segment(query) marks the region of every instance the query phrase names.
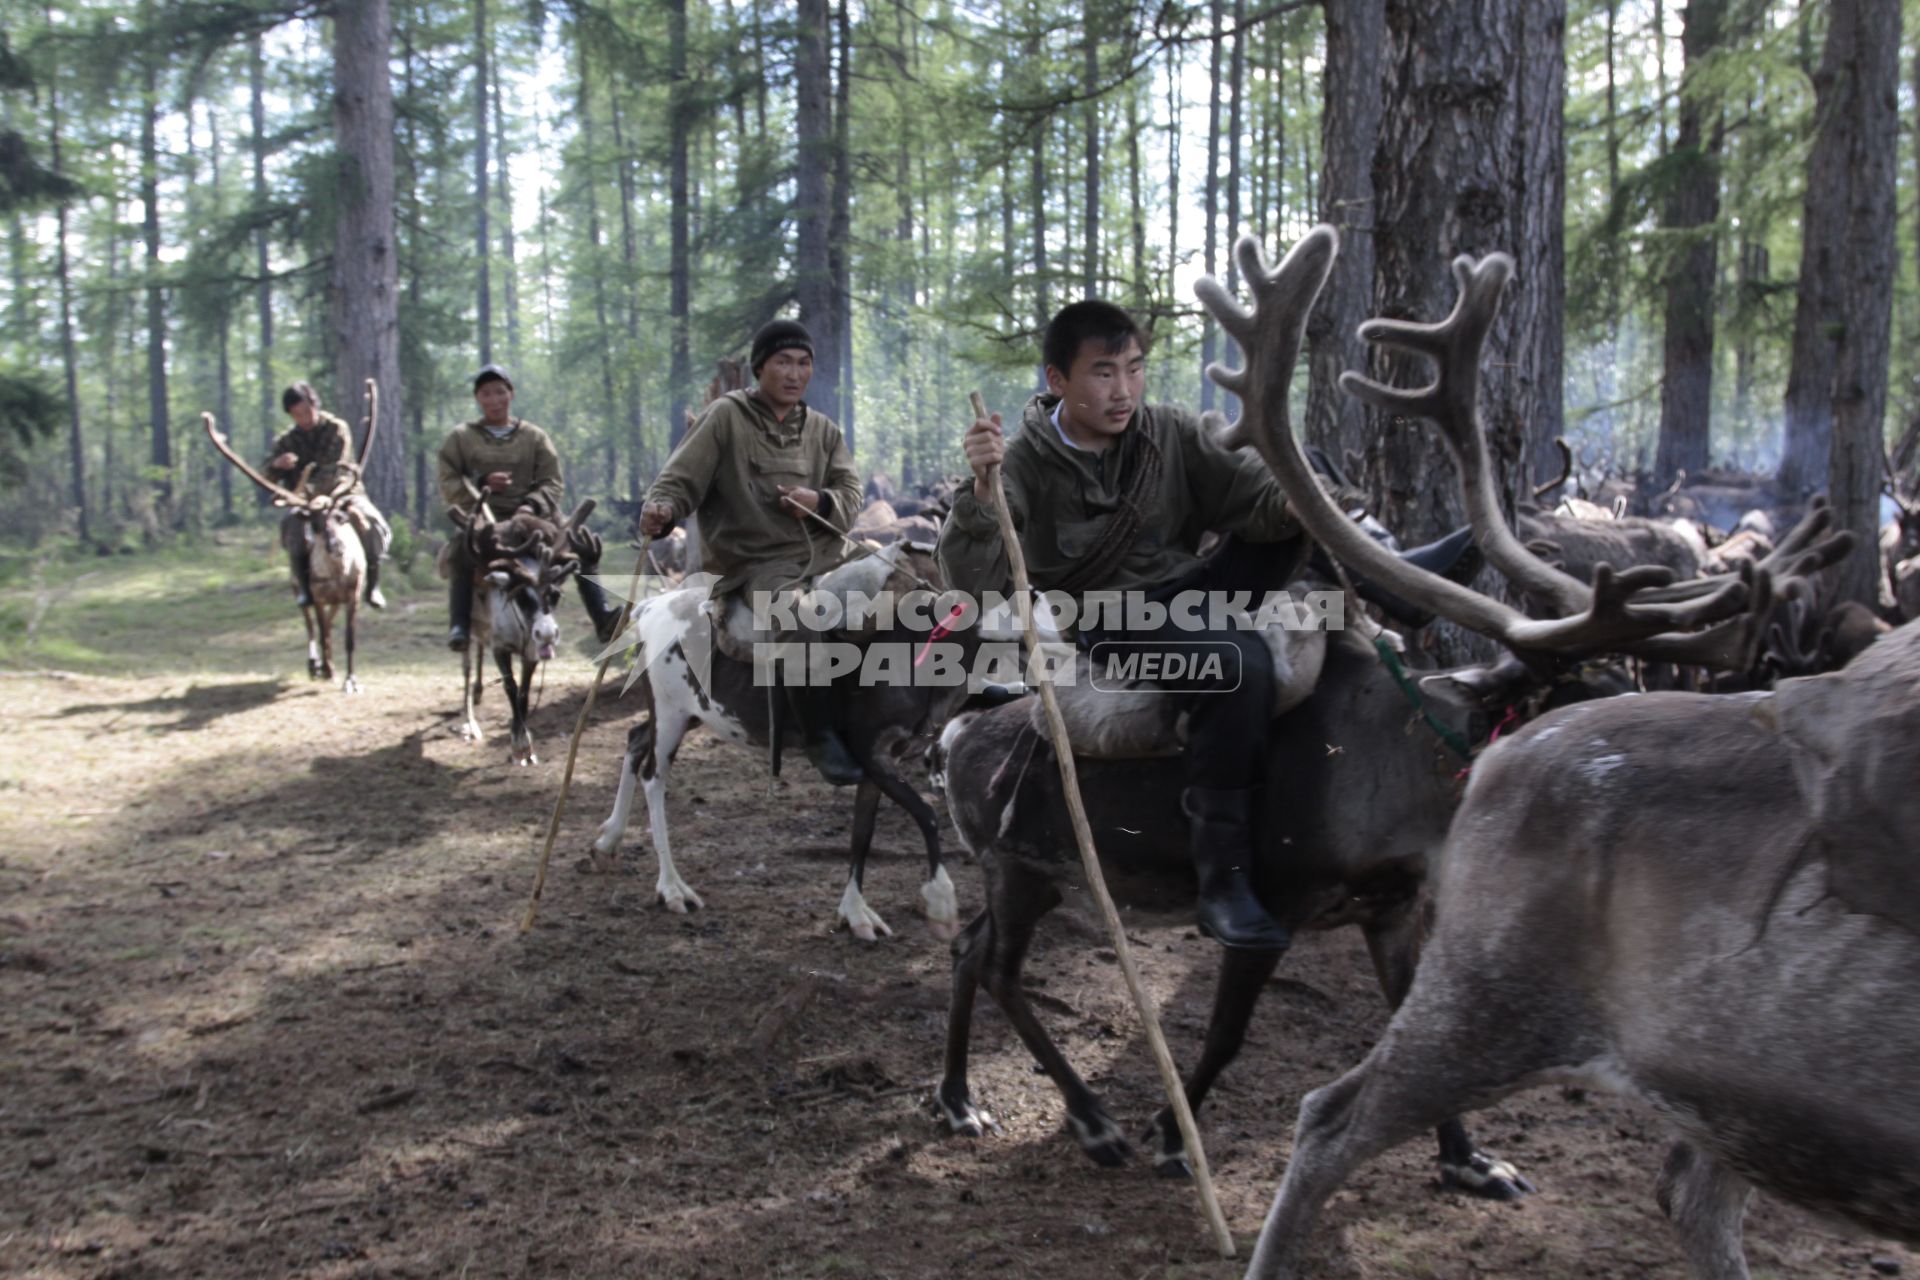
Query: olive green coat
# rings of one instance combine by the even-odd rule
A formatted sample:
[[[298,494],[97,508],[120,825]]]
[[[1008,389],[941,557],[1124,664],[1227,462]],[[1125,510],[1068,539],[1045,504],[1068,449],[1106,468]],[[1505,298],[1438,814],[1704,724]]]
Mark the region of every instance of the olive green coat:
[[[296,484],[307,465],[315,468],[308,479],[309,491],[317,494],[329,491],[338,478],[341,464],[353,462],[351,428],[339,417],[323,412],[317,412],[315,424],[311,428],[289,427],[273,443],[267,458],[266,477],[288,488]],[[272,468],[272,459],[284,453],[292,453],[297,460],[291,469]],[[362,494],[363,486],[357,475],[348,494]]]
[[[503,437],[494,437],[477,420],[466,422],[449,433],[438,452],[437,487],[449,514],[470,512],[474,502],[463,480],[484,491],[485,476],[497,471],[508,471],[512,481],[504,491],[486,493],[487,507],[497,519],[508,519],[524,504],[540,517],[552,519],[560,513],[564,484],[559,455],[544,429],[518,418],[511,418],[511,431]]]

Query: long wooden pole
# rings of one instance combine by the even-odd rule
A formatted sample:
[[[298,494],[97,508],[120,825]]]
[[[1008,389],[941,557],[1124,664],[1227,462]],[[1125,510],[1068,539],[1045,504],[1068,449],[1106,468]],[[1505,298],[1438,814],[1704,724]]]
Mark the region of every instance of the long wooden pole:
[[[533,928],[545,885],[551,856],[569,792],[579,744],[605,674],[614,659],[610,651],[597,667],[594,680],[577,718],[570,742],[561,786],[553,808],[530,900],[519,931],[523,936]],[[625,632],[632,623],[634,599],[637,595],[643,567],[646,563],[651,536],[643,533],[635,564],[621,608],[621,619],[608,643],[611,647]]]
[[[1200,1136],[1183,1085],[1134,962],[1123,924],[1104,880],[1079,784],[1068,734],[1055,691],[1042,663],[1036,661],[1037,681],[1063,783],[1063,790],[1088,885],[1106,922],[1123,976],[1142,1022],[1193,1171],[1196,1188],[1221,1257],[1234,1258],[1235,1246],[1215,1193]],[[1040,657],[1039,640],[1032,617],[1030,581],[1024,556],[1006,501],[1000,469],[990,472],[994,512],[1012,572],[1028,650],[1036,660]],[[988,418],[985,402],[977,391],[970,396],[976,419]]]

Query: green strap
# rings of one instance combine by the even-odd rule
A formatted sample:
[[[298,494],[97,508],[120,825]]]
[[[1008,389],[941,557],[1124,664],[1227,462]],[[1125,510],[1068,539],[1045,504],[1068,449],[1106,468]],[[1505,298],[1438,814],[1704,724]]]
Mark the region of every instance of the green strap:
[[[1439,721],[1425,706],[1417,688],[1410,678],[1398,655],[1386,641],[1384,635],[1375,635],[1373,645],[1378,656],[1411,706],[1416,710],[1432,732],[1466,765],[1472,762],[1471,748],[1462,736]]]

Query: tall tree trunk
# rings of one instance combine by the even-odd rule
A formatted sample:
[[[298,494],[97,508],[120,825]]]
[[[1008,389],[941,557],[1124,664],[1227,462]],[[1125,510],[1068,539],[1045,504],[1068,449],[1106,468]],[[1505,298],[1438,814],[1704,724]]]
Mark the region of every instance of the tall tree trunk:
[[[1051,317],[1046,215],[1048,192],[1046,165],[1046,149],[1049,121],[1047,116],[1041,116],[1034,121],[1030,158],[1030,194],[1032,253],[1035,284],[1035,335],[1043,332]]]
[[[1339,230],[1342,248],[1308,324],[1309,382],[1306,415],[1306,438],[1340,463],[1348,452],[1364,457],[1371,444],[1364,407],[1337,387],[1342,371],[1369,369],[1368,346],[1356,337],[1356,329],[1371,313],[1373,307],[1375,199],[1372,172],[1381,123],[1386,19],[1385,0],[1336,0],[1325,5],[1326,41],[1322,118],[1324,172],[1319,217]]]
[[[1710,451],[1714,329],[1714,292],[1718,271],[1716,223],[1719,209],[1720,157],[1723,129],[1717,99],[1701,82],[1703,62],[1721,45],[1725,0],[1689,0],[1682,40],[1684,57],[1676,148],[1672,157],[1679,170],[1670,188],[1662,221],[1668,231],[1692,231],[1688,243],[1668,266],[1665,283],[1661,414],[1653,480],[1663,489],[1682,472],[1697,473],[1707,467]]]
[[[834,338],[831,361],[834,387],[839,409],[836,419],[850,454],[856,448],[856,409],[853,376],[853,335],[851,273],[851,85],[854,55],[848,0],[838,0],[835,11],[838,29],[839,69],[835,87],[832,214],[829,226],[829,250],[833,276]]]
[[[1783,458],[1782,477],[1798,493],[1818,475],[1805,462],[1822,438],[1831,441],[1826,476],[1837,527],[1854,533],[1855,549],[1840,566],[1839,597],[1872,605],[1879,581],[1877,518],[1883,459],[1895,246],[1900,6],[1884,0],[1832,0],[1821,64],[1815,76],[1817,132],[1809,157],[1800,293],[1789,395],[1789,456],[1798,464],[1792,472]],[[1816,437],[1807,429],[1822,398],[1832,428]]]
[[[1513,253],[1517,267],[1480,362],[1480,409],[1507,494],[1526,484],[1528,443],[1548,441],[1559,432],[1562,394],[1563,188],[1564,5],[1561,0],[1491,0],[1475,5],[1431,5],[1419,0],[1387,0],[1387,80],[1375,172],[1376,311],[1434,321],[1449,313],[1457,293],[1449,264],[1456,254]],[[1426,429],[1409,423],[1385,433],[1374,466],[1385,524],[1415,543],[1462,523],[1463,507],[1456,475]],[[1442,662],[1481,648],[1450,629],[1421,641]],[[1386,362],[1398,382],[1425,378],[1397,356]]]
[[[602,235],[597,201],[599,157],[595,144],[594,119],[590,89],[590,69],[586,41],[578,41],[580,62],[578,100],[578,117],[586,159],[588,177],[584,184],[588,213],[588,241],[591,255],[590,264],[597,331],[604,336],[609,330],[604,271],[601,267]],[[617,473],[616,438],[617,405],[612,360],[608,344],[604,339],[598,343],[603,409],[603,429],[606,434],[606,486],[611,493],[615,485]]]
[[[216,354],[216,397],[218,418],[225,430],[231,432],[233,417],[231,346],[232,308],[229,295],[223,290],[218,301]],[[215,217],[224,223],[227,215],[221,166],[222,151],[217,117],[213,101],[209,100],[207,106],[209,149]],[[233,468],[217,458],[208,458],[208,464],[217,472],[223,522],[231,523],[234,515]]]
[[[141,120],[141,196],[143,203],[143,234],[146,251],[147,359],[150,446],[149,461],[154,470],[153,489],[156,523],[163,526],[171,521],[174,494],[172,473],[173,463],[168,406],[167,348],[165,294],[160,280],[163,267],[158,202],[159,164],[156,134],[158,113],[157,51],[143,56],[144,90]]]
[[[1131,305],[1137,310],[1144,308],[1152,297],[1146,257],[1146,213],[1144,207],[1143,178],[1140,142],[1142,123],[1140,112],[1140,98],[1143,90],[1128,90],[1128,127],[1129,219],[1131,246],[1131,287],[1128,292]]]
[[[1100,20],[1096,0],[1085,0],[1083,7],[1084,27],[1082,43],[1085,101],[1083,105],[1084,139],[1083,297],[1099,297],[1101,275],[1100,264],[1101,242],[1100,213],[1100,106],[1097,94],[1099,75],[1098,31]]]
[[[814,407],[837,421],[841,413],[833,372],[840,348],[834,322],[836,316],[831,228],[833,218],[832,181],[834,158],[832,110],[833,86],[829,53],[829,14],[826,0],[798,0],[798,28],[795,76],[796,120],[798,143],[796,194],[797,241],[795,259],[795,292],[802,322],[810,330],[816,355],[809,400]]]
[[[256,282],[255,291],[259,332],[256,365],[263,454],[274,441],[277,404],[273,373],[274,329],[268,229],[264,224],[256,227],[254,235]],[[255,35],[249,42],[249,83],[253,201],[257,210],[265,207],[269,195],[265,172],[267,147],[264,98],[265,73],[262,37]],[[265,490],[257,490],[257,505],[264,506],[271,500]]]
[[[632,157],[626,142],[617,84],[610,76],[608,87],[610,122],[614,136],[620,201],[625,318],[630,365],[640,348],[638,294],[640,288],[637,245],[633,217],[635,186]],[[650,476],[654,470],[644,440],[644,421],[640,379],[636,369],[629,367],[623,380],[630,447],[628,465],[630,498],[637,502],[644,491],[641,478],[643,470]]]
[[[1219,167],[1221,132],[1221,92],[1224,0],[1211,0],[1210,84],[1207,159],[1204,189],[1204,270],[1210,277],[1218,274]],[[1216,361],[1218,350],[1216,325],[1210,314],[1203,318],[1200,408],[1204,412],[1215,408],[1216,385],[1204,375],[1204,370]]]
[[[511,157],[502,104],[502,78],[495,64],[491,88],[495,185],[499,209],[502,268],[503,305],[505,310],[507,359],[515,365],[520,362],[519,313],[516,268],[516,248],[510,176]]]
[[[387,0],[349,0],[335,9],[333,118],[339,166],[335,186],[338,212],[330,291],[331,319],[338,356],[336,401],[350,422],[364,415],[364,380],[374,378],[380,390],[379,415],[365,480],[370,497],[386,511],[405,510],[404,385],[400,376],[394,178],[394,111],[388,61],[392,25]]]
[[[1177,46],[1169,51],[1166,90],[1167,107],[1168,209],[1167,273],[1163,298],[1170,301],[1174,293],[1174,285],[1179,264],[1179,235],[1180,211],[1184,198],[1181,181],[1181,155],[1182,121],[1180,85],[1181,49]],[[1170,372],[1163,361],[1163,378]]]
[[[56,264],[64,386],[69,416],[69,497],[76,514],[78,537],[83,544],[91,541],[81,404],[77,384],[77,364],[72,314],[73,304],[68,249],[68,211],[64,200],[56,208]],[[57,78],[49,76],[48,97],[51,166],[57,172],[63,172],[63,160],[59,84]]]
[[[488,108],[489,42],[487,23],[487,0],[474,0],[474,118],[475,140],[474,167],[474,237],[476,261],[476,325],[481,364],[492,362],[492,317],[490,279],[489,176],[490,169]]]
[[[1244,180],[1242,138],[1244,116],[1245,54],[1246,33],[1244,29],[1245,0],[1234,0],[1232,15],[1234,29],[1229,63],[1228,146],[1228,168],[1225,186],[1225,221],[1222,244],[1226,257],[1226,271],[1229,290],[1237,290],[1239,282],[1237,258],[1232,247],[1244,229],[1241,223],[1241,193]],[[1230,394],[1221,393],[1224,411],[1230,421],[1240,417],[1239,400]]]
[[[687,407],[691,389],[690,322],[689,158],[690,106],[689,102],[687,0],[670,0],[669,14],[670,36],[670,291],[671,339],[669,405],[669,446],[677,447],[686,430]]]

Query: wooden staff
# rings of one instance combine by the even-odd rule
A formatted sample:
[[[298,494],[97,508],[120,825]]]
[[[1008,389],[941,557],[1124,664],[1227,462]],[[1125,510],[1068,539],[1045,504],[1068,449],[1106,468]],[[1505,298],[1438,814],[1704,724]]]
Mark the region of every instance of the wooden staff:
[[[589,716],[596,702],[602,680],[613,660],[614,653],[610,651],[597,668],[593,683],[577,718],[570,742],[561,787],[553,808],[530,901],[519,931],[524,936],[534,925],[542,896],[552,853],[572,780],[579,743]],[[612,646],[627,630],[633,618],[634,599],[637,595],[643,567],[647,562],[651,536],[643,532],[635,564],[622,605],[621,618],[608,644]]]
[[[1039,689],[1061,775],[1064,794],[1088,885],[1104,918],[1129,992],[1141,1019],[1194,1174],[1197,1191],[1222,1258],[1234,1258],[1236,1249],[1215,1193],[1200,1137],[1179,1075],[1137,971],[1122,922],[1104,880],[1078,781],[1074,757],[1055,691],[1042,663],[1037,668]],[[1005,497],[1000,468],[990,471],[993,508],[1010,565],[1018,599],[1024,607],[1023,628],[1028,651],[1037,659],[1042,655],[1031,609],[1032,592],[1025,559]],[[978,391],[971,393],[971,407],[979,420],[990,416]]]

